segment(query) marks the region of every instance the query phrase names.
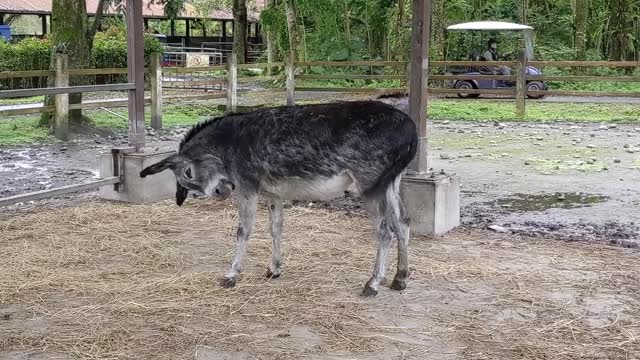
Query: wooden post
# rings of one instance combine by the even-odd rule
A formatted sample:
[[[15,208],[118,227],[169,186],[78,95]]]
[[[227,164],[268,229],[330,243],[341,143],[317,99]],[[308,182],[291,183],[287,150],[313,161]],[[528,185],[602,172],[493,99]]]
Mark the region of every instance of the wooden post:
[[[186,42],[184,46],[187,47],[191,47],[191,34],[190,19],[185,19],[186,29]]]
[[[175,37],[175,22],[174,20],[170,20],[170,35],[171,37]]]
[[[55,138],[65,141],[68,140],[68,136],[69,128],[68,124],[69,116],[69,96],[66,92],[65,94],[59,94],[55,95]],[[58,87],[69,87],[68,62],[68,56],[65,54],[56,54],[55,86]]]
[[[222,20],[221,23],[221,30],[222,30],[221,34],[222,38],[220,42],[223,43],[227,42],[226,41],[227,35],[227,22],[224,20]]]
[[[162,109],[163,105],[162,94],[162,83],[163,79],[162,70],[162,53],[152,53],[150,60],[150,70],[151,92],[151,127],[156,130],[162,129]]]
[[[136,86],[134,89],[129,90],[128,99],[128,139],[129,145],[138,152],[145,146],[145,125],[144,102],[144,52],[142,0],[126,0],[127,20],[128,81]]]
[[[227,113],[232,113],[237,111],[237,57],[235,53],[231,53],[228,57],[227,68],[228,73],[227,94]]]
[[[430,36],[431,8],[431,0],[413,0],[413,6],[412,35],[411,42],[412,46],[410,68],[409,99],[409,114],[416,124],[418,132],[418,142],[417,153],[414,159],[409,165],[409,169],[415,173],[422,174],[427,173],[429,169],[427,154],[427,86],[429,67],[428,68]]]
[[[44,37],[47,33],[47,15],[41,15],[42,33]]]
[[[516,86],[516,114],[518,118],[523,118],[525,115],[525,109],[526,87],[526,74],[527,70],[526,59],[526,55],[523,50],[518,57],[517,75]]]
[[[285,65],[286,69],[286,106],[294,106],[295,104],[295,60],[295,55],[294,51],[290,51]]]

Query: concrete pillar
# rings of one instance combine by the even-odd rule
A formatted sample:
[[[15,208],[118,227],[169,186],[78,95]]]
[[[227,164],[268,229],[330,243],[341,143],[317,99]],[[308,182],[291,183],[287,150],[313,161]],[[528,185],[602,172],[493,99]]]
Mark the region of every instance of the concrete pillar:
[[[409,91],[409,115],[415,122],[418,132],[418,140],[417,155],[409,166],[409,172],[402,178],[401,193],[408,214],[411,219],[411,233],[419,235],[441,235],[460,225],[460,180],[457,176],[444,173],[437,174],[430,172],[427,153],[427,89],[429,66],[430,27],[431,23],[431,0],[413,0],[412,35],[411,42],[412,46],[410,66]]]
[[[401,187],[401,197],[411,220],[411,235],[442,235],[460,225],[460,178],[454,175],[432,173],[428,175],[409,175],[403,177]]]
[[[116,176],[122,177],[121,184],[105,186],[99,189],[99,196],[103,199],[107,200],[128,202],[137,204],[150,203],[175,197],[176,181],[173,171],[167,170],[152,176],[142,178],[138,175],[143,169],[173,155],[176,151],[155,151],[147,147],[143,152],[134,152],[134,148],[127,149],[114,149],[113,153],[108,153],[100,155],[100,174],[101,178]]]

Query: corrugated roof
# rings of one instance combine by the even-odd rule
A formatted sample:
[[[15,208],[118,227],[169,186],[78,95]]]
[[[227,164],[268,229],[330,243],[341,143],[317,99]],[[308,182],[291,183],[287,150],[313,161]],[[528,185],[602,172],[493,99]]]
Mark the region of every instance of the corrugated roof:
[[[0,0],[0,12],[8,13],[27,14],[51,14],[52,0]],[[143,0],[143,16],[146,18],[161,18],[165,17],[163,6],[156,4],[150,4],[148,0]],[[209,19],[224,20],[233,20],[233,15],[231,10],[221,9],[212,11],[205,17]],[[195,9],[192,5],[186,4],[185,9],[179,16],[179,18],[204,18]],[[87,12],[91,15],[95,14],[98,2],[98,0],[86,0]],[[250,10],[248,16],[250,21],[257,21],[259,17],[259,12]],[[263,8],[264,2],[258,1],[258,9]],[[110,7],[105,13],[114,13],[114,8]]]

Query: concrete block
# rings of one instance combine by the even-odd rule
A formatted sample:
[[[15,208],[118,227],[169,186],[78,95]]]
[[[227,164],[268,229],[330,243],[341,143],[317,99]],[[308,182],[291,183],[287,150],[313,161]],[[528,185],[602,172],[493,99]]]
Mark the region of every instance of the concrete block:
[[[161,200],[175,197],[176,187],[176,180],[172,171],[168,170],[143,178],[139,176],[141,170],[162,160],[175,153],[175,151],[152,151],[146,148],[144,152],[136,153],[126,153],[122,156],[123,161],[122,168],[124,173],[124,179],[123,183],[119,185],[119,190],[114,186],[106,186],[99,189],[99,196],[103,199],[108,200],[129,202],[137,204],[150,203]],[[113,155],[110,153],[100,155],[100,175],[102,178],[114,176]]]
[[[406,210],[411,220],[411,233],[419,235],[442,235],[460,225],[460,178],[454,175],[440,174],[433,174],[420,175],[408,174],[402,177],[401,188],[401,196]]]

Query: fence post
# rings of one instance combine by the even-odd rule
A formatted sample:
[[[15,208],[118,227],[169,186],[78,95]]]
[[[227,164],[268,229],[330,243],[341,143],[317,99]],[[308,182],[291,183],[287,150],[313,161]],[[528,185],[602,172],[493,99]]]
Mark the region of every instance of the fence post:
[[[518,57],[517,75],[516,86],[516,114],[518,118],[523,118],[525,115],[525,109],[526,87],[526,75],[527,71],[526,58],[526,54],[522,50]]]
[[[227,88],[227,107],[226,109],[227,113],[237,111],[237,59],[236,54],[232,52],[228,57],[227,68],[228,75]]]
[[[158,53],[151,54],[150,63],[151,101],[151,127],[156,130],[162,129],[163,104],[162,95],[163,97],[162,83],[163,79],[162,70],[162,54]]]
[[[286,102],[287,106],[294,106],[295,104],[295,62],[294,64],[295,58],[295,53],[291,50],[286,62],[286,98],[287,96]]]
[[[55,95],[55,138],[65,141],[68,140],[69,124],[68,125],[69,117],[69,95],[66,93]],[[69,87],[68,61],[68,56],[65,54],[56,54],[55,85],[55,87]]]

